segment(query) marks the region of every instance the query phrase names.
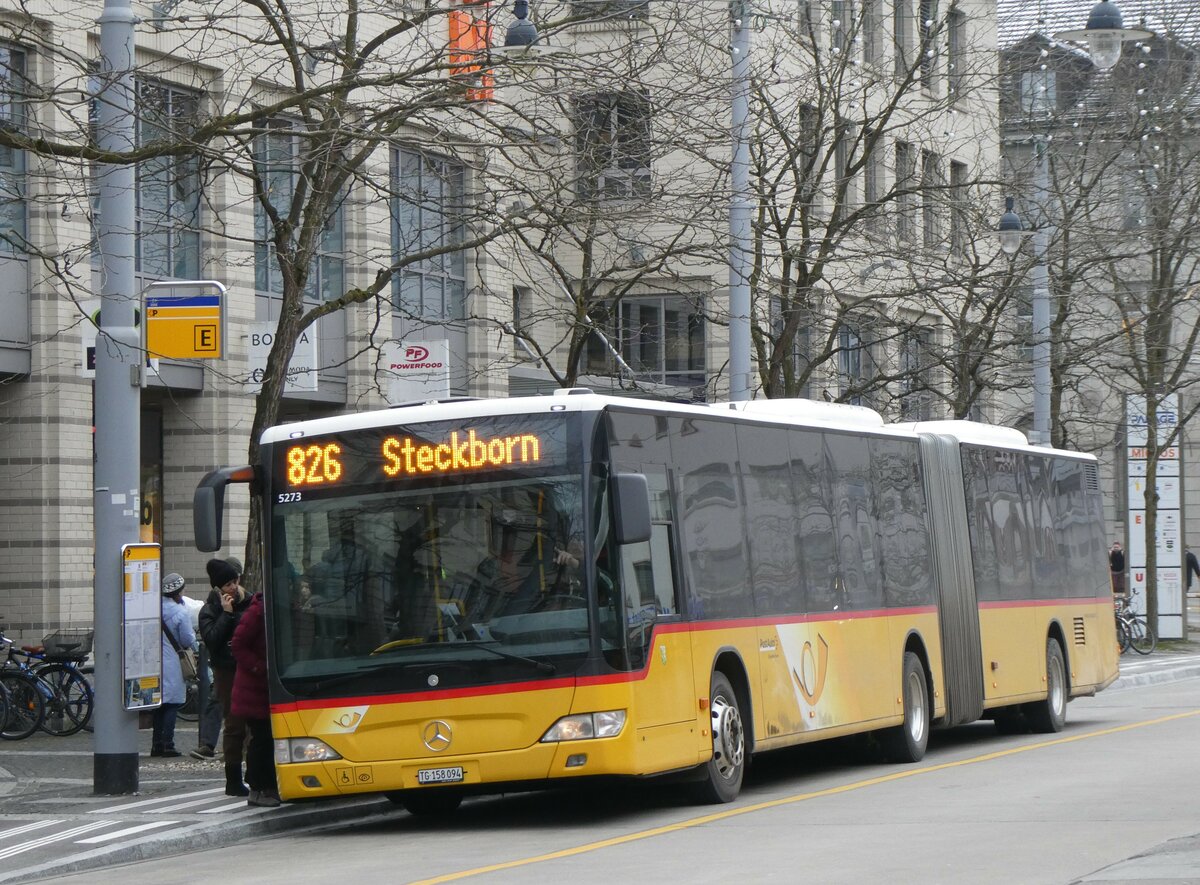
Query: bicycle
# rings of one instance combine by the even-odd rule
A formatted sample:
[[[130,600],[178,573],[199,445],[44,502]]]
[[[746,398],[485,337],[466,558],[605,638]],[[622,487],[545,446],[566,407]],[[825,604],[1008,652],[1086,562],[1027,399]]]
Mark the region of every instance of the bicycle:
[[[93,710],[94,694],[90,683],[80,670],[80,665],[90,651],[93,633],[89,630],[62,630],[44,637],[42,646],[23,646],[18,649],[0,630],[0,645],[6,646],[8,654],[4,665],[7,672],[23,672],[36,682],[43,701],[43,714],[36,727],[54,736],[67,736],[77,733],[89,722]]]
[[[37,731],[44,721],[47,696],[53,696],[54,692],[48,685],[33,675],[29,668],[11,658],[12,642],[0,634],[0,649],[7,649],[10,653],[0,665],[0,682],[8,698],[7,713],[0,728],[0,738],[7,740],[21,740],[27,738]]]
[[[1131,647],[1139,654],[1148,655],[1154,651],[1157,645],[1157,636],[1144,616],[1138,614],[1133,605],[1133,599],[1137,592],[1133,592],[1127,597],[1116,602],[1116,615],[1118,627],[1118,637],[1121,642],[1121,652],[1123,653]]]
[[[58,736],[66,736],[88,727],[94,707],[94,690],[84,665],[92,647],[94,630],[86,628],[63,628],[44,637],[41,646],[23,646],[19,654],[25,655],[35,674],[49,683],[55,692],[55,701],[48,710],[43,730]]]

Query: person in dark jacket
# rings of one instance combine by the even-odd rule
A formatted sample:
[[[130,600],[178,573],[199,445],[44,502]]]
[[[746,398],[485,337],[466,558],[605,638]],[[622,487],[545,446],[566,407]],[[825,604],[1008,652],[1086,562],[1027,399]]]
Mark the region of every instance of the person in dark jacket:
[[[242,763],[247,737],[245,720],[232,711],[232,694],[237,663],[232,651],[231,644],[235,630],[243,614],[251,606],[251,596],[241,587],[237,570],[226,561],[213,558],[205,565],[213,588],[199,614],[200,634],[208,650],[210,664],[223,715],[223,736],[222,740],[226,777],[226,794],[232,796],[246,796],[250,792],[242,779]]]
[[[247,751],[246,778],[250,789],[248,803],[253,806],[274,807],[280,804],[274,766],[274,759],[268,693],[265,625],[263,593],[254,594],[250,605],[239,622],[232,641],[232,650],[237,662],[232,701],[232,711],[244,719],[250,733],[250,744]]]

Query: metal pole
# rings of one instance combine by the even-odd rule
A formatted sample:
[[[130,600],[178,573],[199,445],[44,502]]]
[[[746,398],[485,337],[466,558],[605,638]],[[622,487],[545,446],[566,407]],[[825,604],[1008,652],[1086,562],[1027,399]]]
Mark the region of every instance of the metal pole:
[[[95,633],[94,793],[124,795],[138,790],[138,716],[122,707],[123,600],[121,546],[139,541],[140,477],[140,374],[142,362],[135,322],[136,287],[134,255],[135,171],[132,165],[102,164],[99,169],[99,216],[96,223],[102,266],[100,331],[97,338],[94,397],[95,425],[94,519],[95,557],[94,619]],[[134,147],[134,15],[129,0],[106,0],[100,24],[100,91],[97,97],[97,144],[104,150],[129,151]]]
[[[729,285],[730,307],[729,346],[730,401],[747,401],[751,399],[751,315],[750,274],[752,261],[751,226],[749,88],[750,23],[748,3],[743,0],[734,0],[730,4],[731,21],[732,87],[731,115],[732,129],[731,198],[729,218],[730,236],[730,260]]]
[[[1035,261],[1031,277],[1032,291],[1033,395],[1033,444],[1050,445],[1051,344],[1050,329],[1050,299],[1047,260],[1050,230],[1048,170],[1048,143],[1038,136],[1034,142],[1036,156],[1035,179],[1036,203],[1042,216],[1034,232]]]

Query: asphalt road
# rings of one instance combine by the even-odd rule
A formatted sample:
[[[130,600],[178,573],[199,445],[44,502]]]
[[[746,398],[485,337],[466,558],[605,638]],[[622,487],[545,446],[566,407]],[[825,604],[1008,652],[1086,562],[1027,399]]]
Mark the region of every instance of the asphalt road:
[[[605,885],[625,881],[874,883],[879,882],[965,883],[1200,882],[1200,678],[1137,685],[1132,672],[1127,686],[1071,703],[1067,728],[1059,735],[998,736],[988,722],[935,734],[925,761],[916,765],[881,765],[861,743],[845,742],[777,753],[759,759],[740,799],[731,805],[698,807],[659,783],[581,792],[542,793],[468,801],[450,820],[430,822],[398,811],[350,824],[333,824],[241,843],[232,827],[227,844],[178,856],[56,879],[67,884],[285,881],[291,885],[334,882],[513,883],[568,881],[573,885]]]

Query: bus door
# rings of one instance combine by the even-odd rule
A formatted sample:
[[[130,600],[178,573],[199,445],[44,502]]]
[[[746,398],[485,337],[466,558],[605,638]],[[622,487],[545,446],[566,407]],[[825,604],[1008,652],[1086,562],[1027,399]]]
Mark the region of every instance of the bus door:
[[[635,683],[638,728],[653,728],[676,723],[695,722],[699,703],[695,697],[691,648],[688,634],[681,621],[669,524],[654,523],[650,541],[624,546],[621,551],[621,582],[624,595],[625,623],[629,655],[633,670],[642,670],[643,678]]]

